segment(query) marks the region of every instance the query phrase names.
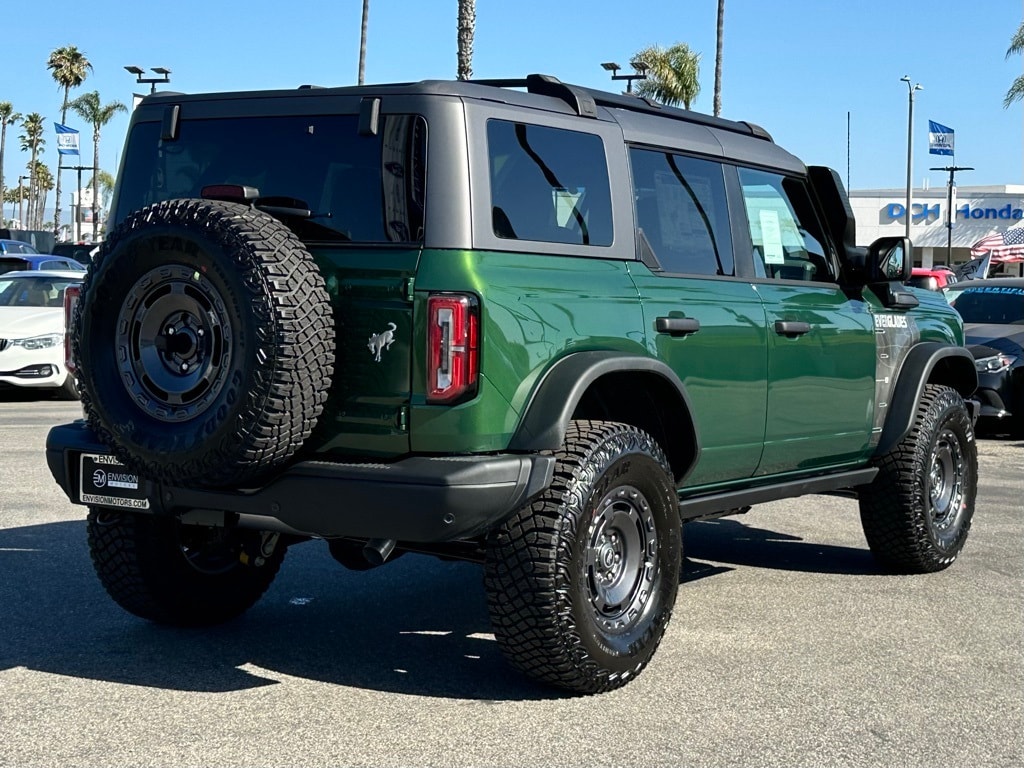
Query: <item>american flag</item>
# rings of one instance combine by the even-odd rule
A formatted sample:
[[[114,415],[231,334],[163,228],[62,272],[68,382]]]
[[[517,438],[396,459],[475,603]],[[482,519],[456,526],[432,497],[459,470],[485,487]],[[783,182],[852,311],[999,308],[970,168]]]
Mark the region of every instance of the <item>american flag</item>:
[[[1015,262],[1024,261],[1024,226],[1014,226],[1002,232],[991,234],[980,240],[972,246],[971,251],[972,256],[981,256],[991,252],[993,262]]]

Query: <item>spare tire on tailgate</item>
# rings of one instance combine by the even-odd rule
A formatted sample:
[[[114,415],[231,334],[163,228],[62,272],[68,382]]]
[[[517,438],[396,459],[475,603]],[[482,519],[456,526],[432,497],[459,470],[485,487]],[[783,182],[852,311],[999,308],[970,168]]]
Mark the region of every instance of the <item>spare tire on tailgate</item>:
[[[80,372],[83,406],[90,426],[128,467],[155,481],[204,486],[236,486],[264,479],[296,453],[313,430],[327,398],[334,367],[334,326],[331,306],[322,276],[305,246],[287,227],[265,213],[241,204],[183,198],[155,204],[130,214],[111,234],[84,282],[73,345]]]

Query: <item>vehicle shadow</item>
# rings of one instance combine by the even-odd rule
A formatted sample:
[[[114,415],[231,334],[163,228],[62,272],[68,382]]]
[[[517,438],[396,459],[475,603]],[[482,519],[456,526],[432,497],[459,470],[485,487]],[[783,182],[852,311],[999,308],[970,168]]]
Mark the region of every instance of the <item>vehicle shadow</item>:
[[[719,519],[690,523],[684,526],[684,564],[682,581],[691,581],[731,569],[731,565],[825,574],[870,575],[883,573],[876,563],[866,545],[862,548],[845,547],[804,540],[799,537],[753,526],[739,519]]]
[[[105,593],[95,575],[88,555],[84,520],[0,530],[0,669],[19,667],[82,678],[183,691],[226,692],[272,685],[287,676],[346,686],[408,694],[478,700],[550,700],[568,695],[530,682],[506,664],[490,631],[480,566],[408,554],[379,569],[359,573],[346,570],[332,560],[323,542],[309,542],[292,547],[274,584],[262,600],[243,617],[218,627],[183,629],[154,625],[123,612]],[[836,573],[875,573],[867,551],[817,545],[730,520],[687,525],[683,582],[708,577],[743,565]]]
[[[216,627],[185,629],[158,626],[125,613],[107,596],[94,573],[87,550],[84,520],[0,530],[0,669],[23,667],[62,675],[166,689],[206,692],[235,691],[275,684],[285,675],[335,684],[410,694],[482,700],[539,700],[563,698],[567,694],[532,683],[505,663],[490,631],[480,567],[409,554],[379,569],[361,573],[348,571],[333,561],[322,541],[299,544],[289,551],[276,582],[258,604],[240,619]]]

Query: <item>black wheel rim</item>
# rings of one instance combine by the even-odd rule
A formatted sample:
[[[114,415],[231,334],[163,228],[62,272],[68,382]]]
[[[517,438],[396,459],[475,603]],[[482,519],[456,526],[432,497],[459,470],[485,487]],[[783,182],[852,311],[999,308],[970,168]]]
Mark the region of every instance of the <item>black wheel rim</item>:
[[[220,293],[203,274],[183,264],[155,268],[137,280],[124,298],[118,318],[115,343],[122,381],[135,403],[154,419],[170,422],[193,418],[208,409],[224,388],[232,357],[232,328]]]
[[[941,431],[932,448],[929,465],[927,492],[929,523],[934,534],[939,542],[947,542],[955,538],[959,530],[964,507],[966,472],[966,462],[959,437],[951,430],[947,428]]]
[[[658,541],[654,517],[649,504],[643,493],[633,486],[617,486],[608,492],[598,503],[588,531],[585,566],[589,600],[594,620],[609,635],[627,634],[644,622],[650,606],[657,574]]]

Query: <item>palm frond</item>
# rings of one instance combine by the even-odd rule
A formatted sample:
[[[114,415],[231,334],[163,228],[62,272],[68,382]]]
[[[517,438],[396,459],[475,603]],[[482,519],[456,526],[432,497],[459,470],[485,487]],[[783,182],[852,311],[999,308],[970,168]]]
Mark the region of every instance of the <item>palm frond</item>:
[[[1024,23],[1023,21],[1011,39],[1010,45],[1006,53],[1007,60],[1012,55],[1019,54],[1024,52]]]
[[[1008,90],[1003,103],[1004,108],[1007,108],[1017,101],[1024,99],[1024,74],[1016,78]]]

